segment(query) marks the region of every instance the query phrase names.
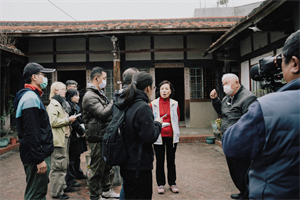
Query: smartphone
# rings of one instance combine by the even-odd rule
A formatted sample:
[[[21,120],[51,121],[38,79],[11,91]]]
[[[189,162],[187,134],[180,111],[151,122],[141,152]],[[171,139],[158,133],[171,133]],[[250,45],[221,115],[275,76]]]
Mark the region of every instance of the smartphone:
[[[75,115],[75,117],[78,117],[82,115],[80,112],[79,114]]]

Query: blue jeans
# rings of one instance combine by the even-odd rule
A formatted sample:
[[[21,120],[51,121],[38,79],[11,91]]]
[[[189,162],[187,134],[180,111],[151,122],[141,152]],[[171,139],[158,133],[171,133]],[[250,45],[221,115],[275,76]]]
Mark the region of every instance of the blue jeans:
[[[123,177],[122,179],[122,187],[120,193],[119,199],[121,200],[125,200],[125,195],[123,181],[124,183]]]

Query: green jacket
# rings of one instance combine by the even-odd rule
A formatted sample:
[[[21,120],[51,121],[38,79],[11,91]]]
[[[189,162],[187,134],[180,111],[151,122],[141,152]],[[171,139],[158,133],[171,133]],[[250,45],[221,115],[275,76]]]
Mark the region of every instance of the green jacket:
[[[99,91],[96,87],[92,85],[92,86],[88,87],[86,92],[83,98],[82,103],[83,115],[85,124],[86,134],[87,141],[91,143],[101,142],[104,134],[105,134],[106,128],[109,124],[112,119],[112,108],[113,104],[112,99],[109,103],[104,93]]]
[[[54,147],[65,147],[65,137],[69,137],[70,135],[69,120],[68,115],[63,109],[61,105],[57,100],[53,99],[51,99],[50,103],[47,108],[47,112],[49,116],[50,122],[52,129],[53,135],[53,139]]]

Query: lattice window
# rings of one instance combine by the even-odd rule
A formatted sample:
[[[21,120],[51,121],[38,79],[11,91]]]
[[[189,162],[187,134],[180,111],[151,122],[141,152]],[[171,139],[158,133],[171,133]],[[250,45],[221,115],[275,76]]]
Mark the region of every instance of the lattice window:
[[[113,75],[113,69],[108,69],[110,70],[106,70],[107,76],[107,83],[105,89],[105,93],[108,99],[111,100],[113,96],[114,92],[114,88],[113,81],[114,80]]]
[[[191,99],[210,99],[209,94],[212,89],[216,88],[216,72],[215,68],[190,68],[189,72],[190,74],[190,95]]]
[[[48,79],[48,84],[46,88],[44,89],[43,90],[44,93],[42,97],[41,98],[43,103],[47,105],[48,104],[50,103],[49,97],[50,95],[50,91],[51,91],[50,89],[53,82],[52,80],[53,74],[51,73],[44,73],[45,77],[49,78]]]

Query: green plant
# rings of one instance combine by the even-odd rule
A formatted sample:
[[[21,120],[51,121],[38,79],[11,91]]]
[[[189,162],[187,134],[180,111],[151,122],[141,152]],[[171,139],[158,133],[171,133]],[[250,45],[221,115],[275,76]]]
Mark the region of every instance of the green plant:
[[[4,132],[3,128],[5,124],[5,121],[8,116],[15,116],[15,110],[13,106],[13,100],[14,96],[11,94],[10,93],[10,97],[8,101],[8,107],[6,111],[4,112],[2,116],[0,116],[0,135],[2,138],[2,135]],[[7,131],[5,135],[7,135],[10,131],[11,130]]]
[[[215,123],[220,127],[222,122],[222,119],[221,118],[217,118],[216,120],[211,121],[212,124]]]

